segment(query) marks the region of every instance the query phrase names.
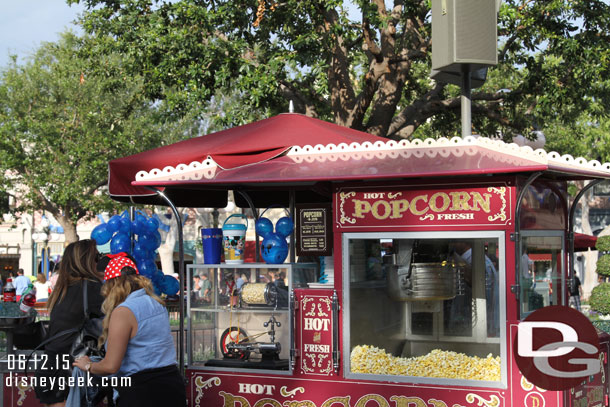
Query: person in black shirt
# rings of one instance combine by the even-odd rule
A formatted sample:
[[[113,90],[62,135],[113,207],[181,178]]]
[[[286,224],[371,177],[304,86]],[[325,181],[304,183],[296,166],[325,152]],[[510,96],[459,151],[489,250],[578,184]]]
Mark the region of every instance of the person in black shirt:
[[[581,300],[582,286],[578,276],[575,271],[574,276],[574,283],[570,290],[569,305],[579,311],[581,310]]]
[[[48,300],[48,307],[50,319],[48,338],[70,328],[80,327],[84,323],[83,304],[83,280],[87,279],[87,293],[90,318],[103,317],[101,306],[104,300],[101,294],[103,276],[95,270],[99,254],[94,240],[88,239],[72,243],[66,247],[59,267],[57,282]],[[36,372],[36,376],[57,377],[62,376],[66,378],[65,385],[70,374],[69,369],[73,361],[68,355],[76,334],[60,337],[48,343],[45,347],[45,353],[48,357],[45,369],[40,369]],[[69,392],[69,386],[59,386],[59,380],[55,380],[55,387],[46,386],[35,388],[36,395],[43,404],[50,406],[64,406]]]

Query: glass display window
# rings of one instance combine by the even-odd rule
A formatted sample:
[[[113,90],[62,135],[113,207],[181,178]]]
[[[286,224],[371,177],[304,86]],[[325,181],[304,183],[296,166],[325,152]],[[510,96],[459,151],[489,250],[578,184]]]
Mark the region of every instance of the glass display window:
[[[300,287],[316,281],[318,275],[317,264],[289,264],[273,265],[252,263],[220,265],[192,265],[187,267],[187,286],[189,293],[187,304],[188,331],[187,340],[187,358],[190,366],[237,370],[242,369],[255,369],[289,373],[291,369],[291,352],[294,348],[293,321],[291,317],[292,308],[290,293],[293,287]]]
[[[522,231],[520,271],[519,277],[520,295],[520,318],[524,319],[532,312],[543,307],[553,305],[565,305],[563,300],[564,274],[564,261],[562,253],[564,253],[564,235],[562,231],[530,231]]]
[[[446,383],[493,387],[506,384],[505,315],[505,263],[504,232],[422,232],[418,233],[348,233],[343,235],[343,255],[344,306],[343,333],[344,366],[347,377],[373,380]]]

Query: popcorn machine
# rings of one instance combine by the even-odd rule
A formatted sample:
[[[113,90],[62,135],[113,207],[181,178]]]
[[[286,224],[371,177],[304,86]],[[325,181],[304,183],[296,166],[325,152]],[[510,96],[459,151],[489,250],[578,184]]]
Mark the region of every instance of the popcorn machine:
[[[569,180],[592,180],[594,184],[610,178],[610,166],[492,140],[474,137],[396,143],[294,114],[287,114],[268,119],[264,126],[242,126],[237,133],[219,132],[239,150],[219,152],[213,135],[187,141],[190,145],[171,145],[110,163],[110,193],[116,198],[152,203],[163,199],[173,206],[224,206],[228,189],[235,192],[236,206],[256,211],[272,204],[287,206],[298,224],[287,263],[195,264],[180,271],[188,291],[194,275],[206,275],[214,295],[208,300],[187,298],[185,368],[190,406],[259,407],[384,407],[549,406],[608,405],[607,370],[608,339],[600,332],[600,354],[604,359],[601,370],[580,387],[564,392],[543,390],[529,383],[517,368],[513,351],[517,325],[534,310],[551,305],[566,305],[573,261],[575,204],[567,195]],[[265,144],[251,149],[253,162],[243,165],[245,154],[238,138]],[[293,123],[295,134],[279,131],[278,123]],[[178,162],[168,161],[173,148],[185,155]],[[164,164],[163,170],[146,166],[159,160]],[[230,154],[241,165],[226,163]],[[301,140],[308,140],[312,146],[301,146]],[[261,161],[261,153],[274,152]]]

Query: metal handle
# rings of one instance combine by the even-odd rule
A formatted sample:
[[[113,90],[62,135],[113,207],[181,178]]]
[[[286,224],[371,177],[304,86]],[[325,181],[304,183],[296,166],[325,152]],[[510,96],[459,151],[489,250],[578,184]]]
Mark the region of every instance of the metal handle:
[[[340,307],[336,290],[333,290],[332,301],[333,323],[333,352],[332,350],[333,365],[336,376],[339,374],[340,353],[339,348],[339,337],[338,339],[339,329],[338,323],[339,319],[339,311]]]
[[[290,330],[290,350],[289,354],[291,367],[294,369],[298,355],[298,352],[295,345],[295,337],[294,332],[296,328],[296,311],[298,308],[298,302],[294,294],[294,290],[291,290],[290,293],[289,305],[290,309],[290,314],[292,321],[292,326]]]

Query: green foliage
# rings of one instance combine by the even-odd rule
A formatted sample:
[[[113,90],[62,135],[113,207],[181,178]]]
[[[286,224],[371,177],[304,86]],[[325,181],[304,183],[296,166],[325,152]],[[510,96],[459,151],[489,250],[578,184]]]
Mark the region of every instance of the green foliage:
[[[610,314],[610,283],[602,283],[597,286],[592,290],[591,295],[589,299],[589,303],[592,309],[595,311],[605,315]]]
[[[99,40],[89,51],[95,53],[122,52],[130,57],[129,73],[143,76],[143,89],[150,98],[166,100],[172,113],[203,112],[201,106],[219,95],[235,95],[241,103],[231,104],[217,125],[228,126],[243,123],[245,111],[267,115],[286,111],[289,100],[293,100],[298,111],[383,136],[398,138],[451,136],[459,133],[459,89],[455,86],[444,86],[429,80],[431,44],[430,0],[397,1],[393,8],[385,8],[384,2],[297,0],[246,0],[238,3],[227,0],[178,0],[169,2],[154,0],[66,0],[70,3],[83,3],[88,8],[82,19],[83,28]],[[608,116],[609,103],[610,5],[604,0],[553,0],[539,1],[503,0],[498,21],[499,65],[490,69],[484,86],[473,91],[473,132],[485,135],[495,135],[499,131],[508,139],[518,132],[528,137],[533,130],[553,128],[567,136],[575,123],[580,122],[579,127]]]
[[[610,236],[599,236],[596,242],[596,249],[603,252],[607,252],[610,251]]]
[[[610,255],[606,254],[606,255],[601,256],[598,260],[596,264],[596,272],[601,276],[610,276]]]
[[[184,130],[179,124],[162,122],[164,105],[151,103],[145,96],[143,78],[126,71],[124,58],[116,53],[82,56],[88,40],[68,33],[57,43],[45,43],[25,65],[18,65],[14,62],[0,73],[0,189],[17,196],[17,212],[44,209],[51,212],[69,232],[79,219],[117,206],[107,198],[106,190],[108,161],[157,146],[165,140],[171,143],[171,135],[178,133],[181,137]]]

